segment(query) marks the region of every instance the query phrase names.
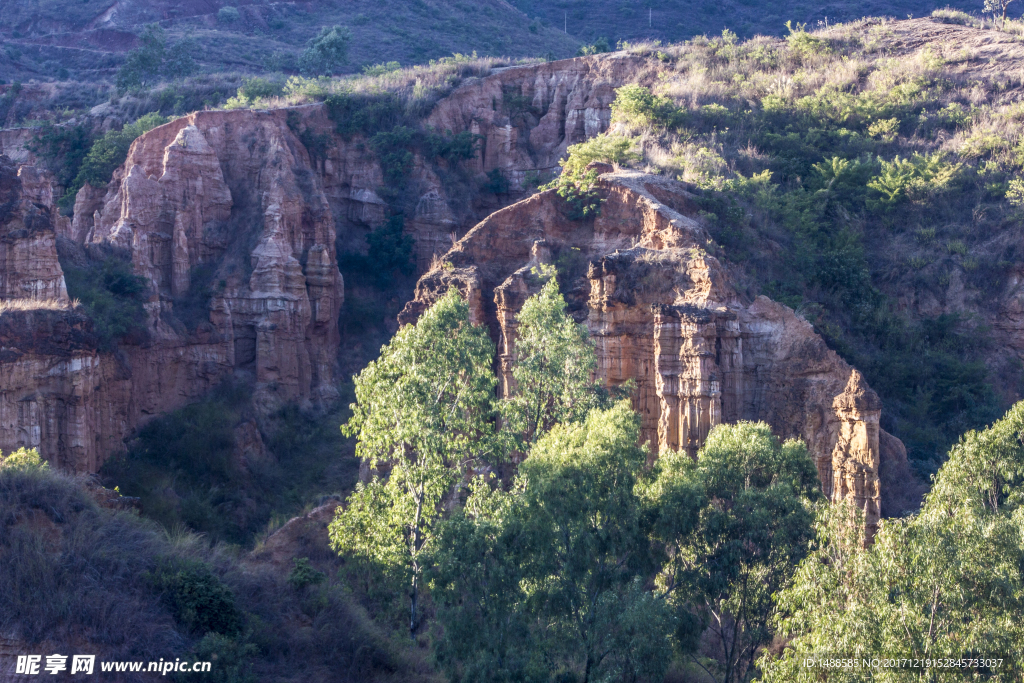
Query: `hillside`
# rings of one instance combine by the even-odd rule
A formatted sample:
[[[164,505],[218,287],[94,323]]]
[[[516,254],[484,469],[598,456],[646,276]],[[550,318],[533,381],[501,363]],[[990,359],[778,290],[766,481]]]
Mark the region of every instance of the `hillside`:
[[[676,42],[700,35],[717,35],[727,28],[745,39],[758,35],[784,35],[787,20],[815,27],[822,23],[834,24],[871,16],[885,16],[900,19],[925,16],[936,9],[950,7],[980,13],[982,1],[898,0],[891,2],[876,0],[829,0],[825,2],[810,2],[806,0],[723,0],[719,1],[655,0],[513,0],[513,4],[525,14],[557,28],[567,28],[569,34],[585,43],[590,43],[600,37],[608,38],[613,46],[618,41],[656,40]]]
[[[344,25],[353,32],[345,71],[358,72],[363,65],[394,61],[409,65],[457,53],[533,57],[549,55],[559,58],[573,54],[579,45],[575,38],[532,20],[502,0],[463,3],[446,0],[403,0],[384,4],[370,0],[312,2],[285,2],[198,0],[187,2],[120,0],[112,4],[101,0],[48,0],[36,3],[4,3],[0,10],[0,78],[9,82],[28,79],[93,81],[112,77],[128,51],[137,45],[137,36],[145,25],[158,22],[171,42],[190,38],[196,46],[189,52],[203,72],[253,72],[298,70],[298,58],[307,41],[325,26]]]
[[[468,681],[459,661],[482,640],[557,649],[542,612],[568,603],[524,594],[565,578],[542,554],[560,546],[555,522],[608,538],[603,525],[631,524],[630,541],[598,563],[573,562],[586,586],[596,564],[617,569],[604,624],[622,625],[629,667],[652,662],[632,628],[660,629],[657,675],[608,675],[605,680],[706,682],[695,666],[715,668],[730,655],[709,640],[709,599],[692,599],[723,584],[685,575],[752,567],[727,553],[793,553],[772,559],[773,584],[751,578],[768,624],[780,592],[814,542],[812,504],[822,497],[847,506],[821,507],[855,553],[872,537],[895,559],[862,568],[864,584],[905,570],[929,587],[935,536],[899,537],[900,530],[941,523],[953,550],[988,559],[986,524],[997,518],[1003,546],[990,586],[1011,585],[1015,598],[996,607],[999,624],[1024,605],[1019,519],[1021,405],[990,436],[975,434],[1024,397],[1024,80],[1024,21],[999,25],[948,9],[916,20],[868,19],[746,40],[721,32],[678,43],[635,42],[616,52],[559,60],[458,56],[333,78],[251,78],[216,72],[114,95],[110,84],[34,83],[0,92],[0,298],[0,451],[34,448],[60,473],[0,471],[0,585],[0,653],[95,641],[110,658],[222,653],[228,667],[246,660],[253,680],[429,680],[442,670]],[[426,372],[442,389],[394,394],[407,370],[381,347],[412,343],[423,320],[433,336],[411,367],[460,358],[434,349],[468,331],[474,340],[475,428],[424,425],[467,451],[444,465],[431,512],[446,534],[447,583],[425,584],[419,631],[402,560],[407,525],[386,528],[387,554],[373,554],[366,527],[337,525],[327,545],[329,519],[364,514],[383,528],[404,509],[382,498],[378,464],[407,455],[404,443],[372,465],[337,427],[365,408],[366,367],[379,368],[379,416],[448,392],[454,372]],[[622,402],[552,426],[528,451],[497,415],[496,398],[514,397],[527,343],[528,303],[546,290],[552,319],[576,348],[547,372],[574,371],[567,401]],[[214,41],[204,69],[218,70],[221,32],[213,2],[191,18],[167,19],[166,35]],[[62,22],[57,3],[18,24],[19,44],[75,26],[100,36],[85,8]],[[497,596],[525,616],[510,641],[489,637],[506,622],[452,618]],[[532,659],[540,680],[584,680],[574,634],[558,667]],[[178,592],[194,582],[215,598],[217,627],[180,608]],[[713,487],[719,474],[733,495],[778,486],[742,521]],[[152,4],[119,3],[105,19],[128,33],[152,18]],[[461,477],[486,468],[507,479],[520,467],[528,475],[513,487],[463,486]],[[80,621],[33,609],[22,597],[46,594],[84,615]],[[91,616],[113,594],[129,594],[109,628]],[[749,651],[748,668],[779,634],[766,625]],[[913,516],[933,481],[941,514]],[[666,570],[685,583],[666,601],[646,601],[665,587]],[[649,620],[642,605],[674,602],[675,613]],[[816,608],[843,606],[842,598],[808,593]],[[881,581],[879,605],[908,598]],[[591,446],[589,431],[615,435],[615,447]],[[957,595],[960,556],[944,556]],[[278,11],[283,5],[241,4],[237,13]],[[800,483],[779,479],[784,455]],[[142,520],[101,506],[141,509]],[[85,482],[93,476],[131,500]],[[489,572],[511,579],[495,592]],[[90,582],[76,582],[68,567],[80,567]],[[672,545],[714,556],[664,552]],[[155,625],[134,638],[141,616]]]

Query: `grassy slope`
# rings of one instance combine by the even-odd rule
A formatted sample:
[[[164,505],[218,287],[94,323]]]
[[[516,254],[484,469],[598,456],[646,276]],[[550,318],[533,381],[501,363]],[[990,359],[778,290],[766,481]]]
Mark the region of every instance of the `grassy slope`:
[[[648,54],[668,67],[656,92],[667,99],[653,117],[640,117],[617,130],[633,139],[642,159],[633,164],[650,172],[679,176],[701,188],[718,255],[742,266],[749,296],[762,292],[799,310],[843,357],[863,371],[886,405],[882,427],[903,439],[922,474],[935,470],[949,445],[966,430],[987,425],[1023,394],[1021,364],[1002,333],[987,326],[1003,319],[1001,293],[1011,290],[1020,258],[1020,210],[1006,198],[1010,183],[1024,172],[1016,73],[1024,57],[1017,38],[1024,24],[1012,22],[1006,32],[921,20],[897,22],[860,22],[786,41],[762,38],[744,43],[702,40]]]
[[[291,551],[308,556],[322,574],[320,584],[299,586],[287,582],[288,565],[277,567],[253,556],[210,544],[208,539],[179,530],[168,534],[135,514],[99,508],[79,482],[58,474],[0,471],[0,630],[21,652],[89,652],[101,660],[214,659],[213,669],[204,679],[212,682],[433,680],[419,653],[389,639],[354,602],[335,576],[341,563],[325,548],[296,544]],[[136,678],[107,676],[103,680],[141,680]]]
[[[213,72],[229,71],[258,72],[292,68],[305,44],[322,26],[345,25],[353,32],[347,70],[358,71],[363,65],[395,60],[404,64],[420,63],[457,52],[513,56],[569,56],[575,52],[578,41],[553,28],[532,25],[526,16],[500,0],[457,2],[442,0],[397,0],[388,4],[369,0],[321,2],[312,9],[307,4],[258,2],[240,7],[237,21],[218,21],[216,11],[225,2],[191,2],[121,3],[137,11],[116,12],[109,23],[96,23],[110,4],[93,0],[47,0],[34,4],[4,3],[0,10],[0,33],[4,46],[0,53],[0,78],[54,80],[61,67],[68,68],[70,77],[88,80],[111,75],[136,34],[146,22],[159,21],[172,40],[189,35],[200,44],[194,55],[203,70]]]
[[[778,35],[784,33],[786,20],[807,23],[812,26],[828,18],[829,24],[869,16],[890,16],[904,19],[909,13],[917,17],[926,15],[935,9],[948,6],[974,11],[980,10],[982,3],[965,0],[897,0],[889,2],[880,0],[834,0],[823,2],[798,0],[512,0],[513,4],[530,17],[537,18],[557,28],[563,28],[567,22],[569,33],[588,43],[601,36],[609,38],[613,44],[619,40],[657,39],[673,43],[700,34],[715,35],[728,28],[742,37],[757,35]]]

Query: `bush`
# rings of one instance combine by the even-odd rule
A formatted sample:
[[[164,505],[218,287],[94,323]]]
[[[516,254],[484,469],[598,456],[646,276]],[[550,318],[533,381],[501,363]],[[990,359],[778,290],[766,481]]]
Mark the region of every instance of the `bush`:
[[[156,23],[146,26],[139,38],[140,46],[130,51],[116,76],[116,86],[120,92],[139,89],[154,82],[161,76],[172,78],[182,78],[195,72],[195,62],[192,56],[196,50],[196,44],[191,38],[187,38],[167,48],[166,37],[162,28]]]
[[[961,168],[960,164],[945,162],[941,153],[937,152],[930,155],[923,155],[915,153],[912,157],[903,159],[897,156],[892,162],[881,160],[881,172],[867,183],[868,187],[876,191],[881,197],[872,204],[887,210],[906,200],[923,199],[950,187],[955,180]]]
[[[631,138],[603,133],[584,142],[569,146],[567,150],[568,157],[560,161],[564,172],[574,176],[581,175],[589,164],[596,161],[620,164],[640,158],[638,154],[633,150],[634,142]]]
[[[585,56],[602,53],[607,53],[612,51],[608,39],[604,37],[600,37],[592,44],[583,46],[577,51],[577,56]]]
[[[258,77],[244,78],[242,84],[238,89],[236,97],[230,98],[225,104],[224,109],[233,109],[248,108],[253,106],[262,100],[281,96],[284,92],[284,85],[280,82],[265,78]]]
[[[381,226],[370,232],[367,237],[368,251],[366,255],[353,252],[342,253],[339,258],[339,264],[343,272],[350,271],[367,278],[375,285],[382,288],[388,284],[395,272],[407,276],[414,272],[413,251],[414,242],[411,236],[404,233],[404,217],[400,214],[391,217]]]
[[[227,24],[235,22],[240,19],[240,12],[236,7],[228,6],[224,6],[217,11],[217,18],[218,22]]]
[[[390,130],[402,123],[404,119],[404,107],[399,99],[392,93],[369,94],[339,93],[327,97],[324,101],[328,115],[335,124],[338,134],[347,139],[357,134],[371,136],[378,132]]]
[[[483,136],[475,135],[467,130],[453,136],[449,130],[447,135],[441,135],[429,130],[423,137],[423,146],[426,152],[430,157],[443,159],[450,164],[460,161],[471,159],[475,156]]]
[[[635,84],[620,87],[616,92],[616,100],[611,104],[613,120],[625,122],[637,126],[650,126],[667,127],[679,125],[683,119],[683,114],[669,98],[655,96],[648,88]]]
[[[135,275],[130,261],[115,253],[108,253],[101,261],[92,260],[85,268],[62,263],[69,297],[80,301],[93,322],[95,331],[102,349],[108,350],[114,348],[119,340],[130,335],[140,336],[145,334],[146,315],[143,305],[149,286],[148,280]]]
[[[347,60],[348,44],[351,39],[351,32],[347,28],[339,26],[323,27],[318,35],[310,40],[300,58],[300,65],[304,74],[317,76],[322,75],[333,75]]]
[[[26,449],[23,447],[4,456],[0,451],[0,471],[36,472],[46,471],[49,467],[48,463],[42,459],[37,449]]]
[[[109,131],[93,143],[72,186],[80,187],[86,183],[96,187],[103,187],[109,182],[115,170],[125,162],[131,144],[144,133],[167,122],[166,118],[155,112],[152,112],[123,127],[121,131]]]
[[[193,561],[168,561],[157,568],[149,578],[155,590],[159,591],[177,621],[194,633],[203,634],[211,632],[228,636],[237,634],[241,628],[241,615],[235,603],[234,595],[212,572],[207,564]]]
[[[310,563],[309,558],[304,557],[293,559],[293,568],[288,577],[288,581],[292,587],[298,590],[311,585],[318,585],[322,583],[326,580],[326,574],[315,569]]]
[[[400,70],[402,65],[397,61],[389,61],[389,62],[372,65],[365,65],[361,68],[364,75],[373,77],[380,76]]]
[[[827,42],[814,36],[806,31],[806,24],[802,24],[798,23],[794,29],[791,21],[787,21],[786,26],[789,33],[786,39],[790,48],[799,55],[805,58],[819,54],[828,54],[831,50]]]
[[[379,132],[369,139],[369,145],[377,155],[384,178],[385,184],[395,188],[400,186],[411,169],[414,156],[410,150],[413,144],[415,133],[411,128],[404,126],[397,126],[391,130]]]

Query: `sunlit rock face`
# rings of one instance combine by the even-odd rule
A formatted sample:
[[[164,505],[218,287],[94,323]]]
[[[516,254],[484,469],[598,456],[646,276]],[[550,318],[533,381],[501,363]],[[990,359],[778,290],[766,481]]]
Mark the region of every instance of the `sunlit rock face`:
[[[609,385],[635,382],[634,403],[642,418],[642,439],[651,445],[652,457],[664,449],[683,450],[694,456],[715,424],[764,419],[781,438],[799,437],[808,444],[826,495],[833,500],[850,500],[865,512],[868,534],[873,533],[879,516],[880,435],[894,454],[900,442],[879,429],[880,402],[858,373],[834,353],[808,323],[790,309],[761,295],[750,302],[738,294],[699,220],[693,199],[679,182],[622,171],[601,175],[600,189],[605,200],[599,218],[583,221],[568,220],[561,200],[552,192],[542,193],[491,215],[467,234],[418,282],[416,297],[404,310],[400,322],[411,322],[451,286],[467,295],[474,320],[487,325],[498,344],[502,388],[507,392],[515,359],[516,316],[526,299],[541,287],[538,264],[555,266],[572,315],[587,326],[596,347],[598,377]]]

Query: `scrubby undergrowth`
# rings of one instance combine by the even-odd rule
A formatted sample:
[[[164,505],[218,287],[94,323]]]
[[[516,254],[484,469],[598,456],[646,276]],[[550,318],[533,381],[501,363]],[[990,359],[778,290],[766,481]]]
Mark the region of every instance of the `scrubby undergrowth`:
[[[883,428],[901,437],[921,474],[934,472],[949,445],[964,431],[992,422],[1024,389],[1021,363],[989,325],[999,318],[999,297],[1015,275],[1019,254],[1024,144],[1020,136],[1020,80],[1011,67],[1024,57],[1013,36],[1021,25],[1008,20],[999,30],[945,25],[945,13],[936,18],[901,22],[865,20],[812,33],[794,25],[786,40],[758,38],[742,42],[732,32],[671,47],[648,44],[629,48],[661,64],[660,82],[653,90],[625,83],[618,91],[610,132],[573,148],[565,172],[580,175],[587,162],[599,159],[691,182],[715,242],[709,249],[732,264],[746,295],[766,294],[802,313],[843,357],[863,371],[884,402]]]
[[[133,513],[99,508],[80,481],[51,471],[24,467],[0,467],[0,630],[27,652],[90,652],[102,660],[158,661],[177,658],[213,661],[210,681],[321,681],[426,680],[424,665],[382,633],[350,599],[334,576],[338,565],[324,552],[313,558],[318,570],[300,561],[311,572],[321,571],[319,581],[288,581],[286,569],[261,563],[190,532],[165,530]]]

